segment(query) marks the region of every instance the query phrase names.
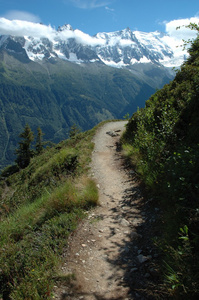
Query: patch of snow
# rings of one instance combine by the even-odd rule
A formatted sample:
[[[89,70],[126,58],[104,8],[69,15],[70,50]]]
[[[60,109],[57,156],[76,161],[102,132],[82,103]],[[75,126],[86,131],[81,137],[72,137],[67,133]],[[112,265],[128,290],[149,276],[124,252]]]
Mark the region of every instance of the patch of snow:
[[[134,64],[135,64],[139,62],[137,59],[133,58],[132,58],[130,62],[132,66]]]
[[[55,50],[56,55],[57,53],[58,58],[62,59],[63,60],[68,60],[68,58],[66,58],[66,56],[59,50]]]
[[[35,54],[32,52],[28,52],[27,50],[27,54],[29,58],[29,59],[33,61],[41,60],[46,56],[43,54]]]
[[[71,52],[69,55],[69,59],[67,59],[71,62],[78,63],[79,64],[83,62],[81,59],[78,59],[76,54]]]
[[[139,62],[142,63],[148,63],[152,61],[150,60],[145,56],[143,56],[140,60]]]
[[[100,57],[100,58],[104,64],[105,64],[112,67],[119,68],[121,68],[129,65],[125,64],[121,59],[121,61],[117,63],[112,60],[106,60],[102,58],[104,57]]]

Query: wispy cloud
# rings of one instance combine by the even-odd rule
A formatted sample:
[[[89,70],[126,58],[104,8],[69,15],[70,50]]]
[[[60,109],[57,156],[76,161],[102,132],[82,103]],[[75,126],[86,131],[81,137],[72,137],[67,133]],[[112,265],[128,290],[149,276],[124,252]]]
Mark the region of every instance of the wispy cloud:
[[[107,6],[104,8],[109,12],[115,12],[115,9],[111,8]]]
[[[112,19],[113,22],[117,22],[117,15],[114,8],[110,8],[109,6],[105,6],[105,9],[107,13]]]
[[[36,22],[34,23],[39,22],[37,23],[41,22],[41,19],[37,16],[28,12],[24,11],[15,10],[12,10],[8,11],[5,15],[4,13],[3,17],[9,20],[23,20],[25,21]]]
[[[75,6],[82,9],[93,9],[101,7],[104,7],[110,4],[112,4],[110,3],[114,1],[112,0],[113,1],[109,0],[64,0],[65,3],[71,3]]]

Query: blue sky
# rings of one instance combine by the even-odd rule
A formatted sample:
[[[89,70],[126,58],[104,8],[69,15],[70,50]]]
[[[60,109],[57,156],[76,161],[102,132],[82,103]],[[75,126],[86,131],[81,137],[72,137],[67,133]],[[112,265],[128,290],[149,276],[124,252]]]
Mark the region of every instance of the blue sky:
[[[129,27],[133,30],[138,30],[148,32],[158,30],[165,32],[165,24],[169,23],[170,21],[182,19],[188,19],[192,17],[199,17],[199,0],[111,0],[0,0],[0,17],[6,18],[10,20],[15,19],[25,20],[33,22],[41,22],[46,25],[51,25],[51,27],[56,28],[65,24],[71,24],[74,29],[78,29],[90,35],[93,35],[99,32],[109,32],[123,29]]]

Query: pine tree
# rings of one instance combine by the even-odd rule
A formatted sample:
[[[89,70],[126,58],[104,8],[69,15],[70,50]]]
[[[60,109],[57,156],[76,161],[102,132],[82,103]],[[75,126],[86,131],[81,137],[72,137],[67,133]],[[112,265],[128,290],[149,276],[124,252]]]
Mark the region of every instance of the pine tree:
[[[76,124],[73,124],[70,129],[69,134],[69,138],[71,139],[75,137],[75,136],[81,132],[81,131]]]
[[[16,149],[16,153],[17,157],[16,160],[15,160],[19,167],[19,168],[23,168],[22,169],[28,166],[30,162],[31,156],[32,158],[34,153],[31,149],[31,144],[34,139],[34,136],[32,131],[28,124],[27,123],[24,129],[24,131],[18,136],[22,139],[19,143],[19,147],[20,148]]]
[[[38,127],[37,130],[36,147],[35,145],[36,153],[36,154],[40,154],[42,152],[43,148],[43,137],[44,133],[42,131],[40,127]]]

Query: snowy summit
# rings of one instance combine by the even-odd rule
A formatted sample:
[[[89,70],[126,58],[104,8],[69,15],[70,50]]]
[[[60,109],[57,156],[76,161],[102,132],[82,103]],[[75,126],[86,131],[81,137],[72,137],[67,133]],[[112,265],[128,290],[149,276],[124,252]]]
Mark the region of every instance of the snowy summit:
[[[25,50],[29,59],[38,62],[44,59],[61,59],[76,63],[100,62],[113,67],[120,68],[132,66],[132,65],[142,63],[148,63],[159,64],[168,67],[177,67],[181,65],[186,58],[186,54],[180,49],[175,46],[172,39],[167,35],[157,31],[148,33],[137,31],[132,31],[128,28],[118,31],[107,33],[105,32],[96,34],[95,36],[91,36],[82,32],[78,29],[74,30],[71,25],[67,24],[61,27],[57,30],[50,28],[42,34],[42,30],[39,31],[39,26],[43,29],[42,24],[38,24],[38,32],[33,35],[28,35],[26,31],[23,37],[17,32],[12,35],[0,35],[0,48],[5,48],[9,51],[9,41],[11,40],[17,43]]]

